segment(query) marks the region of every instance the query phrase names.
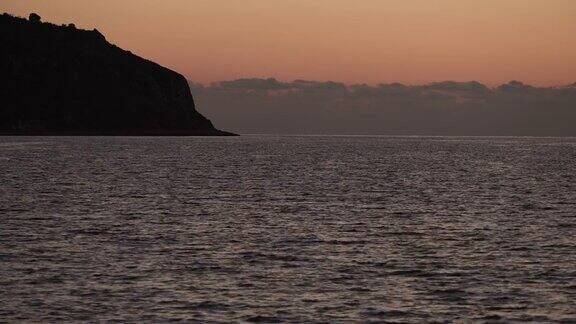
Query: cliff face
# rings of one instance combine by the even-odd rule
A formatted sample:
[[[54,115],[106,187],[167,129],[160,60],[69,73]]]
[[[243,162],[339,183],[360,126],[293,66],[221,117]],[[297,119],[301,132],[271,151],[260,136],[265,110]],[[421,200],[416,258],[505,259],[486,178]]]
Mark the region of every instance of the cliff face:
[[[182,75],[119,48],[107,42],[104,36],[96,30],[90,31],[76,29],[73,25],[61,26],[4,15],[0,17],[0,134],[83,134],[124,135],[231,135],[214,128],[211,122],[196,111],[187,81]]]

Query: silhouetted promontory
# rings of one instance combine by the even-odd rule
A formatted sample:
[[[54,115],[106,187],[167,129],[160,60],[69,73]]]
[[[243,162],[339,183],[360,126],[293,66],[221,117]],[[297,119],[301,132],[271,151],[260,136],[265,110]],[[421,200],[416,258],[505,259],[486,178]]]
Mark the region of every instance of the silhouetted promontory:
[[[4,14],[0,18],[0,134],[51,135],[234,135],[216,129],[209,120],[196,111],[193,98],[186,80],[182,75],[133,54],[107,42],[104,36],[96,29],[90,31],[77,29],[73,24],[59,26],[41,22],[39,15],[31,14],[29,20]]]

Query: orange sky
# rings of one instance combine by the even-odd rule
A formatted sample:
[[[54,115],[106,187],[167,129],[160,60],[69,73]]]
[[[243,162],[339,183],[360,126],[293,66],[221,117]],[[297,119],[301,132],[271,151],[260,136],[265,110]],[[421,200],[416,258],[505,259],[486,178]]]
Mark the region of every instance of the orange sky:
[[[515,79],[537,85],[559,85],[576,82],[576,0],[101,0],[95,1],[73,0],[0,0],[0,10],[23,16],[32,11],[39,13],[45,21],[60,23],[74,22],[79,27],[90,29],[97,28],[113,43],[182,73],[192,80],[205,83],[244,77],[274,77],[284,80],[300,79],[341,81],[353,83],[403,82],[413,84],[447,80],[476,80],[492,85]]]

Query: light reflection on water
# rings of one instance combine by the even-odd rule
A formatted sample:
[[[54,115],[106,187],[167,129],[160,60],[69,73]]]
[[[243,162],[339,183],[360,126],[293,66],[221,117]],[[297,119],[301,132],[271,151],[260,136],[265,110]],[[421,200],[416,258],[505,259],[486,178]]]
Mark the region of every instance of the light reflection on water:
[[[62,321],[103,320],[142,321],[188,320],[211,321],[238,320],[269,322],[278,321],[431,321],[435,320],[576,321],[576,138],[365,137],[313,137],[246,136],[237,138],[0,137],[0,317],[8,321]]]

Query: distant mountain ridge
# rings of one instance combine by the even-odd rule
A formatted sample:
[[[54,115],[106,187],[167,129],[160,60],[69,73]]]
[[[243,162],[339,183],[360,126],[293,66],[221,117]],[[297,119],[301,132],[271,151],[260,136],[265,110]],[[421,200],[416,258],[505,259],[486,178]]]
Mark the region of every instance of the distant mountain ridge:
[[[193,98],[186,80],[182,75],[133,54],[107,42],[104,36],[96,29],[90,31],[77,29],[73,24],[60,26],[41,22],[39,16],[32,14],[28,20],[3,13],[0,17],[0,85],[0,101],[0,134],[52,135],[234,135],[215,129],[211,122],[196,110]]]

